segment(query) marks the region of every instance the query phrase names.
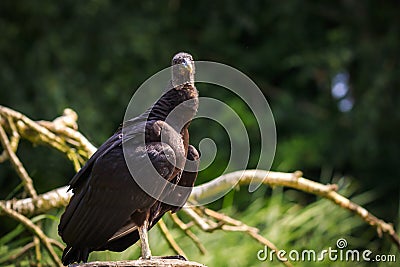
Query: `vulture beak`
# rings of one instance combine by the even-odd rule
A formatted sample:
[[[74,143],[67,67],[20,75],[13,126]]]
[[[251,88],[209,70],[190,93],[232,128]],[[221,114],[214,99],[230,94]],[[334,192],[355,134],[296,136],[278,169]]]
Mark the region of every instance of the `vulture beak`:
[[[191,62],[186,59],[185,58],[182,64],[185,69],[190,73],[194,72],[193,71],[193,70]]]

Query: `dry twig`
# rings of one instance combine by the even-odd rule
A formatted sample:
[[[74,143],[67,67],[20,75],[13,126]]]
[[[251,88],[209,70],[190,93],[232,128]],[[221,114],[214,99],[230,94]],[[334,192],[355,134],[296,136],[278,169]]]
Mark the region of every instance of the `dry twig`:
[[[205,248],[202,244],[198,237],[189,229],[193,224],[189,225],[184,223],[177,215],[177,214],[168,213],[175,224],[189,237],[198,248],[201,254],[206,254],[206,252],[207,252]]]
[[[180,246],[177,243],[171,234],[167,227],[165,223],[162,219],[160,219],[157,224],[171,248],[179,255],[183,256],[183,257],[187,258],[186,254],[184,252]]]
[[[3,147],[7,153],[10,160],[14,168],[22,180],[24,185],[25,189],[34,200],[37,196],[36,190],[34,189],[33,182],[30,176],[29,176],[22,163],[16,155],[11,145],[10,144],[9,140],[3,127],[0,124],[0,141]]]
[[[255,227],[251,227],[238,220],[232,218],[224,214],[211,210],[207,208],[203,208],[185,207],[183,210],[188,216],[192,218],[195,222],[203,231],[207,232],[211,232],[220,229],[224,231],[240,232],[244,232],[257,241],[262,244],[275,251],[280,251],[273,243],[257,233],[260,231]],[[293,265],[287,261],[282,261],[279,257],[276,258],[283,264],[289,267]],[[215,220],[210,220],[208,217],[209,217]],[[205,217],[208,220],[204,220]]]
[[[15,254],[11,255],[8,259],[8,261],[12,261],[11,262],[15,260],[23,255],[28,251],[34,247],[35,245],[33,241],[20,248],[20,250]]]
[[[17,149],[19,143],[20,137],[15,124],[13,120],[11,118],[7,118],[7,121],[9,125],[11,130],[12,130],[12,134],[10,140],[10,146],[13,152],[15,153]],[[8,153],[5,149],[0,156],[0,163],[4,162],[5,160],[9,159]],[[0,117],[0,122],[1,120],[1,115]]]
[[[383,233],[387,233],[400,250],[400,239],[398,235],[395,231],[392,224],[387,223],[372,214],[362,207],[336,192],[338,187],[335,185],[324,185],[302,177],[302,173],[299,171],[293,173],[271,172],[263,170],[245,170],[230,173],[222,176],[207,183],[201,185],[194,188],[190,198],[194,202],[200,202],[204,199],[212,198],[213,195],[238,185],[247,185],[254,181],[273,186],[281,186],[290,187],[305,192],[323,197],[348,210],[358,215],[371,226],[376,228],[378,234],[380,237]]]
[[[76,121],[78,117],[74,111],[70,109],[65,109],[64,114],[51,122],[43,121],[35,122],[24,115],[16,111],[0,105],[0,118],[7,118],[5,119],[0,119],[0,124],[5,128],[10,130],[13,137],[16,133],[19,136],[28,140],[35,144],[46,144],[64,153],[73,163],[76,170],[79,170],[81,165],[97,150],[77,129]]]

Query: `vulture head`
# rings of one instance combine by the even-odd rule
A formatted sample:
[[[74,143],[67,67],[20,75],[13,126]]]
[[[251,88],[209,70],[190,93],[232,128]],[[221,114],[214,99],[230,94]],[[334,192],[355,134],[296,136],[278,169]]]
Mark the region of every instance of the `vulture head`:
[[[189,54],[184,52],[180,52],[173,57],[172,62],[172,81],[174,88],[175,88],[179,89],[183,87],[183,85],[188,84],[188,83],[193,85],[194,83],[195,66],[194,64],[193,57]]]

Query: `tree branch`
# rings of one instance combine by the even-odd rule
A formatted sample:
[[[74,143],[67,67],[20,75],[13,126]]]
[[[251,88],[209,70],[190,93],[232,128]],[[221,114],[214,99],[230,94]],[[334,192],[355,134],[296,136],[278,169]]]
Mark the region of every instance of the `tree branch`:
[[[395,231],[392,224],[387,223],[372,214],[362,207],[336,192],[338,187],[335,185],[324,185],[310,180],[303,177],[301,172],[289,173],[276,172],[261,170],[246,170],[244,171],[239,171],[220,176],[220,177],[209,182],[195,187],[190,195],[190,199],[196,203],[204,199],[212,198],[213,195],[218,195],[219,192],[233,187],[237,185],[247,185],[251,182],[260,182],[272,186],[283,186],[292,188],[312,194],[320,196],[327,199],[344,208],[358,215],[371,226],[376,228],[378,234],[381,238],[382,233],[387,233],[400,250],[400,239],[398,235]]]
[[[15,124],[12,119],[8,118],[7,117],[7,121],[12,131],[12,134],[10,140],[10,146],[13,152],[15,153],[17,150],[18,145],[19,143],[20,137]],[[8,153],[5,149],[0,156],[0,163],[4,162],[5,160],[9,159]],[[0,117],[0,123],[1,121],[1,115]]]
[[[33,186],[33,182],[31,178],[23,166],[22,162],[19,159],[14,152],[12,147],[2,125],[0,125],[0,141],[3,147],[7,153],[10,160],[14,168],[20,177],[24,185],[25,189],[32,197],[34,200],[37,196],[37,195],[36,191]]]
[[[15,211],[8,208],[2,203],[0,203],[0,210],[2,211],[8,216],[23,224],[25,227],[27,229],[40,239],[40,240],[46,248],[55,264],[56,265],[60,267],[64,267],[60,260],[58,256],[53,249],[50,242],[48,238],[43,232],[42,230],[26,217],[22,215]]]
[[[0,162],[9,159],[24,182],[25,189],[33,198],[15,199],[0,202],[0,215],[6,215],[20,222],[40,239],[56,263],[61,264],[50,244],[54,241],[45,236],[41,229],[24,216],[44,213],[54,208],[59,208],[67,205],[72,194],[65,186],[37,196],[32,181],[15,153],[17,149],[20,137],[25,138],[34,143],[46,144],[66,154],[73,163],[77,171],[82,163],[94,153],[96,149],[77,129],[77,114],[69,109],[64,110],[64,114],[51,122],[43,121],[35,122],[20,113],[0,105],[0,140],[4,149],[0,157]],[[194,187],[188,203],[201,203],[208,199],[211,199],[236,186],[247,185],[251,182],[259,182],[265,185],[274,186],[285,186],[323,197],[356,214],[377,230],[379,237],[385,232],[400,249],[400,240],[392,225],[378,218],[363,208],[338,193],[336,185],[325,185],[303,178],[301,172],[290,173],[272,172],[261,170],[245,170],[226,174],[202,185]],[[203,207],[197,207],[186,204],[182,210],[192,219],[192,223],[184,224],[176,214],[171,215],[173,222],[189,236],[201,251],[205,251],[197,237],[189,230],[195,223],[204,231],[211,232],[218,229],[229,231],[240,231],[246,233],[259,242],[273,249],[278,250],[270,241],[258,234],[258,230],[228,216]],[[170,234],[164,225],[158,225],[165,235]],[[108,265],[95,265],[98,266],[115,266],[113,262]],[[142,265],[117,265],[121,266],[144,266]],[[203,266],[201,265],[178,265],[182,266]],[[7,132],[10,133],[11,138],[7,138]],[[62,249],[63,245],[55,244]],[[282,262],[289,267],[290,263]],[[174,238],[167,238],[168,242]],[[95,266],[86,264],[81,266]]]
[[[285,186],[323,197],[330,200],[336,204],[358,215],[371,226],[376,228],[379,236],[383,233],[388,234],[394,243],[400,248],[400,240],[392,225],[378,218],[369,212],[364,208],[353,202],[336,192],[338,186],[334,185],[325,185],[312,181],[301,176],[301,172],[289,173],[276,172],[260,170],[247,170],[245,171],[239,171],[227,174],[217,178],[205,184],[194,187],[189,199],[195,203],[207,198],[211,198],[214,194],[218,194],[219,192],[237,185],[248,185],[252,180],[261,182],[266,185],[275,186]],[[22,214],[28,215],[43,213],[53,208],[59,208],[67,205],[72,194],[71,192],[67,192],[67,187],[62,187],[46,193],[37,197],[37,205],[35,206],[31,198],[16,200],[0,201],[5,206]],[[217,225],[208,225],[201,216],[194,214],[192,210],[184,210],[189,216],[195,220],[198,225],[203,225],[202,229],[206,231],[212,231]]]
[[[50,122],[44,121],[35,122],[24,115],[16,111],[0,105],[0,123],[5,129],[10,129],[13,134],[17,133],[22,137],[30,141],[35,144],[45,144],[54,148],[67,155],[67,156],[73,163],[77,172],[79,170],[81,165],[96,151],[96,147],[94,146],[77,130],[76,121],[78,117],[74,111],[70,109],[65,109],[63,115]],[[12,128],[15,122],[16,127]],[[2,120],[1,118],[5,118],[8,120]],[[4,160],[4,155],[0,159]]]
[[[196,262],[173,259],[164,259],[155,257],[154,259],[148,260],[143,260],[123,261],[101,262],[98,261],[80,264],[75,264],[69,266],[71,267],[158,267],[156,266],[167,267],[173,266],[178,267],[207,267],[204,265]]]
[[[6,201],[2,200],[0,203],[10,210],[13,210],[23,215],[28,216],[45,213],[52,209],[65,207],[69,202],[69,201],[72,196],[72,192],[68,191],[68,186],[64,186],[50,191],[43,194],[37,196],[35,203],[32,198],[18,199],[13,199]],[[5,213],[0,210],[0,215],[3,215]]]
[[[33,241],[20,248],[20,250],[15,254],[11,255],[8,259],[8,261],[14,261],[18,258],[20,257],[36,245],[34,243]]]
[[[175,224],[189,237],[198,248],[201,254],[206,254],[206,252],[207,252],[205,248],[202,244],[198,237],[189,229],[190,227],[190,225],[185,224],[177,215],[177,214],[168,213]]]
[[[199,207],[191,207],[185,207],[182,209],[188,216],[192,218],[195,223],[205,232],[212,232],[219,229],[226,231],[239,232],[243,232],[247,234],[254,239],[260,243],[275,251],[280,251],[273,243],[262,236],[258,234],[259,228],[251,227],[238,220],[236,220],[224,214],[203,207],[197,208]],[[279,257],[277,257],[278,261],[288,267],[292,266],[291,262],[286,261],[282,261]],[[206,217],[208,216],[216,220],[216,222]]]
[[[179,255],[183,256],[183,257],[187,258],[187,257],[181,247],[177,244],[175,240],[169,231],[163,219],[160,219],[157,225],[161,231],[171,248]]]

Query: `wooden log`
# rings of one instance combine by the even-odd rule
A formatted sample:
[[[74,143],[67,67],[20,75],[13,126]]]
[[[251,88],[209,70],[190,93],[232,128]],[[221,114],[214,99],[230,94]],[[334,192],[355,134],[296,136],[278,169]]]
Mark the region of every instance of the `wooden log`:
[[[116,261],[99,261],[77,264],[72,264],[68,267],[151,267],[155,266],[168,267],[208,267],[204,265],[196,262],[176,259],[170,259],[156,258],[158,259],[142,260]]]

